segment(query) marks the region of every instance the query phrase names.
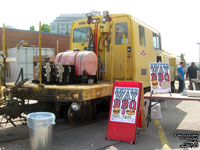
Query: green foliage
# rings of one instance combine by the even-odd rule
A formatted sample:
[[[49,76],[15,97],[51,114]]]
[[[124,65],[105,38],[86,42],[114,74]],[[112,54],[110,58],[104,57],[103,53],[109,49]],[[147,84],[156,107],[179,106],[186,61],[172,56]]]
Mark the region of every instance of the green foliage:
[[[186,61],[184,57],[186,55],[182,53],[181,52],[180,59],[183,63],[184,61],[184,67],[186,65]]]
[[[42,24],[41,30],[43,31],[41,32],[51,32],[50,27],[48,24]]]
[[[70,33],[68,31],[64,34],[66,35],[70,35]]]
[[[30,31],[35,31],[35,27],[33,26],[31,26],[30,29]]]
[[[51,32],[50,27],[48,24],[42,24],[41,30],[43,31],[41,32]],[[31,26],[30,29],[30,31],[36,31],[34,26]]]

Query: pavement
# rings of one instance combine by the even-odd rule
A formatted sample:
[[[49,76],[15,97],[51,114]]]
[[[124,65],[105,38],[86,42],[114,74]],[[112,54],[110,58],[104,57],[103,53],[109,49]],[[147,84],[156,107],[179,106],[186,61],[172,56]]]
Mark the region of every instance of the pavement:
[[[53,146],[52,150],[182,150],[181,146],[186,141],[185,137],[190,138],[193,136],[194,139],[196,134],[198,138],[196,144],[200,144],[199,142],[200,126],[200,102],[194,101],[171,101],[167,100],[162,102],[161,103],[161,108],[162,120],[152,120],[150,123],[148,128],[144,129],[138,129],[137,135],[137,139],[135,144],[129,144],[131,143],[109,140],[105,139],[107,127],[108,120],[108,116],[106,115],[96,120],[91,121],[80,125],[74,126],[66,124],[59,119],[58,122],[54,127]],[[30,148],[28,129],[26,125],[18,125],[16,128],[11,126],[4,128],[0,128],[0,150],[29,150]],[[186,148],[183,150],[200,150],[200,146],[196,148]]]

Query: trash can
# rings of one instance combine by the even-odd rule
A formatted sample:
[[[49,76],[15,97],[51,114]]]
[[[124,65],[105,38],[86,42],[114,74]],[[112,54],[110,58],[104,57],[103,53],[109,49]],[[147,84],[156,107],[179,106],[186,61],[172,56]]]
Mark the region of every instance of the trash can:
[[[53,113],[45,112],[37,112],[35,113],[31,113],[27,115],[27,124],[28,122],[30,140],[31,150],[50,150],[52,149],[53,135],[53,126],[55,123],[55,116]]]

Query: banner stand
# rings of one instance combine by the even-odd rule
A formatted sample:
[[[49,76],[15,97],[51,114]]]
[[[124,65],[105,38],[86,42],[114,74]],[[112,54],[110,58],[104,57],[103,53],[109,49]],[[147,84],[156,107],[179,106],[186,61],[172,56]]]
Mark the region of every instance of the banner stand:
[[[144,89],[142,85],[141,94],[140,106],[139,111],[140,109],[141,119],[140,117],[141,121],[141,128],[145,129],[146,127],[146,123],[145,119],[146,121],[145,115],[145,111],[144,98]],[[139,121],[138,124],[140,123]]]
[[[151,95],[155,93],[171,93],[171,86],[170,71],[170,67],[169,63],[159,63],[151,62],[149,63],[150,73],[150,79],[151,91]]]
[[[111,140],[121,141],[128,142],[132,144],[135,143],[137,134],[137,129],[139,117],[139,112],[141,100],[142,87],[142,83],[141,82],[123,81],[115,81],[114,84],[113,88],[113,92],[111,101],[109,117],[107,131],[106,135],[106,139]],[[143,119],[143,117],[140,118]]]

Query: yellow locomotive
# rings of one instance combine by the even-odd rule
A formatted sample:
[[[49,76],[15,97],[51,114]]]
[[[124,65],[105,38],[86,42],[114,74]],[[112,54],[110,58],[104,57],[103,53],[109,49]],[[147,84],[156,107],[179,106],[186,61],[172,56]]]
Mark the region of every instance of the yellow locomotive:
[[[81,51],[86,50],[90,50],[95,52],[98,58],[98,80],[125,80],[142,81],[145,88],[150,86],[149,62],[166,62],[170,63],[171,69],[171,75],[172,83],[174,80],[175,72],[176,58],[170,54],[162,50],[160,33],[156,30],[135,18],[129,15],[125,14],[119,14],[111,15],[110,16],[108,12],[104,12],[104,15],[100,16],[92,16],[92,14],[87,14],[87,18],[76,21],[72,24],[70,42],[70,49],[77,49]]]
[[[8,108],[15,101],[17,107],[21,107],[25,105],[25,100],[33,99],[47,106],[47,102],[51,106],[56,106],[56,111],[62,114],[71,123],[75,122],[78,120],[84,120],[92,117],[96,112],[97,105],[103,102],[110,102],[110,97],[112,93],[113,81],[117,80],[138,81],[143,82],[143,86],[147,91],[150,86],[150,79],[149,62],[168,62],[170,65],[170,72],[172,84],[174,83],[176,70],[176,59],[173,55],[162,50],[160,33],[146,24],[131,16],[126,14],[115,14],[109,15],[108,11],[103,13],[105,14],[98,16],[92,16],[92,14],[87,14],[87,18],[75,21],[72,25],[70,40],[70,50],[57,54],[55,60],[55,64],[39,64],[42,66],[37,68],[37,76],[38,78],[36,83],[40,83],[39,85],[32,82],[23,81],[18,84],[11,83],[6,85],[10,88],[12,98],[16,97],[18,101],[17,103],[15,99],[9,99],[12,103],[8,103],[6,108],[7,110],[1,109],[0,114],[7,112],[10,112]],[[21,111],[17,114],[7,114],[12,119],[20,115],[25,111]]]

